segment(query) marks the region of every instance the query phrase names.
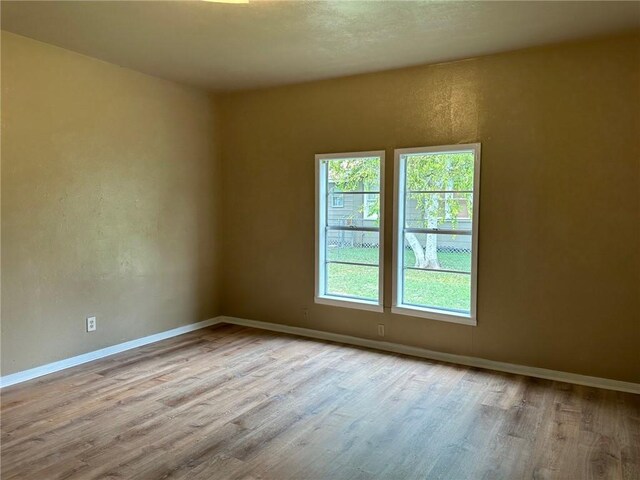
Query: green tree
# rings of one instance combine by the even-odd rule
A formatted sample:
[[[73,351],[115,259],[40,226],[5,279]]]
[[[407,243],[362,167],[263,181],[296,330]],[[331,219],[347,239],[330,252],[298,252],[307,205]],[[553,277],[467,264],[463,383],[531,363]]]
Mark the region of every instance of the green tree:
[[[460,153],[416,154],[407,155],[405,166],[407,201],[404,213],[416,211],[417,215],[406,216],[407,227],[438,229],[443,222],[451,222],[453,228],[457,228],[457,219],[461,209],[466,207],[471,217],[472,193],[450,193],[454,191],[471,191],[473,187],[473,167],[474,161],[472,152]],[[379,184],[379,162],[364,158],[357,158],[329,162],[329,178],[339,190],[348,191],[377,189]],[[415,233],[406,233],[405,238],[414,254],[416,267],[425,268],[439,268],[436,235],[423,235],[424,239],[422,244]],[[379,212],[379,197],[372,211]]]

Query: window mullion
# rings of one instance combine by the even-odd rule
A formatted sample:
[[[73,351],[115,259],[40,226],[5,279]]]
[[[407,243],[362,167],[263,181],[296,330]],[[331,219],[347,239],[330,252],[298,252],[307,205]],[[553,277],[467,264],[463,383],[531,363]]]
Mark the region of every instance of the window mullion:
[[[325,182],[327,193],[325,200],[325,209],[326,213],[325,218],[325,225],[324,246],[323,244],[324,252],[324,256],[325,262],[323,266],[324,272],[323,281],[324,279],[323,292],[326,294],[328,290],[328,274],[326,261],[328,257],[328,253],[329,217],[329,168],[328,163],[325,162]]]
[[[472,230],[445,229],[433,228],[424,228],[404,227],[405,232],[410,233],[426,234],[443,235],[472,235]]]
[[[442,269],[432,268],[418,267],[414,267],[404,266],[403,268],[407,270],[425,271],[443,273],[448,273],[464,275],[471,275],[471,272],[460,270]]]
[[[379,232],[379,227],[359,227],[332,225],[327,225],[326,228],[328,230],[339,231],[370,232]]]
[[[346,261],[330,260],[326,260],[325,264],[330,264],[351,265],[357,266],[374,267],[378,267],[378,264],[365,263],[359,262],[350,262]]]
[[[406,220],[406,164],[404,159],[401,164],[400,173],[401,177],[398,181],[402,183],[402,187],[399,192],[402,197],[402,219],[401,217],[402,233],[400,243],[399,261],[402,266],[404,266],[405,242],[405,238],[406,230],[405,232]],[[400,278],[400,299],[401,303],[404,303],[405,276],[403,268],[399,276]]]

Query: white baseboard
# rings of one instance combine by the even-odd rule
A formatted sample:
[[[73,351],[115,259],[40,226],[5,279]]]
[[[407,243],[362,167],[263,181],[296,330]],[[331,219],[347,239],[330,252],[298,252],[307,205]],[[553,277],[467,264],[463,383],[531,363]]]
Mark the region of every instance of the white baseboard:
[[[221,316],[184,326],[73,357],[2,377],[0,377],[0,388],[19,383],[128,350],[220,323],[226,323],[348,344],[423,358],[492,370],[564,382],[631,393],[640,394],[640,384],[521,365],[441,352],[399,344],[304,328],[227,316]]]
[[[251,327],[348,344],[429,359],[498,371],[581,385],[631,393],[640,394],[640,384],[547,369],[490,360],[480,358],[433,351],[427,349],[382,341],[362,338],[328,332],[273,323],[223,316],[216,318],[219,322]]]
[[[166,331],[140,338],[83,354],[23,371],[0,377],[0,388],[19,383],[82,364],[106,357],[118,353],[173,337],[196,330],[220,323],[220,317],[217,317],[199,322],[182,326]]]

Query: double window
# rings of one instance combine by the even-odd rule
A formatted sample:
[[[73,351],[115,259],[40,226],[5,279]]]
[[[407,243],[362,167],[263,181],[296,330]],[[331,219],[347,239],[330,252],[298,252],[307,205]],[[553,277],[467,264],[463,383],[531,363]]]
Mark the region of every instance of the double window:
[[[395,178],[392,312],[471,325],[476,325],[477,246],[480,144],[446,146],[395,150]],[[318,302],[382,311],[383,259],[382,232],[384,151],[344,154],[317,155],[317,217],[316,298]],[[344,200],[338,209],[332,198],[339,191]]]

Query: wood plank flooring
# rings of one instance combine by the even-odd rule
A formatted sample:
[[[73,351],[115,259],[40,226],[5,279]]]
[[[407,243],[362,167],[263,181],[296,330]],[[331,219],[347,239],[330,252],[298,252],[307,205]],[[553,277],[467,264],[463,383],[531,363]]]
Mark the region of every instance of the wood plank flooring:
[[[640,396],[469,368],[247,328],[225,325],[197,331],[12,387],[1,391],[1,479],[275,479],[640,479]]]

